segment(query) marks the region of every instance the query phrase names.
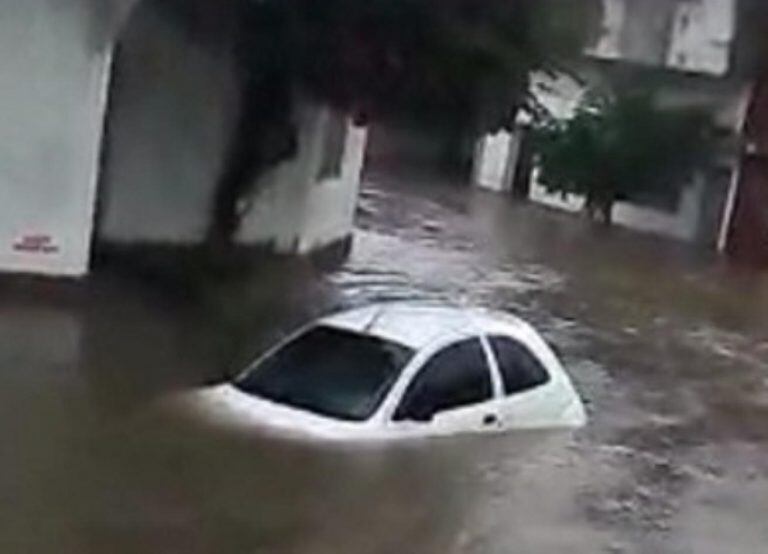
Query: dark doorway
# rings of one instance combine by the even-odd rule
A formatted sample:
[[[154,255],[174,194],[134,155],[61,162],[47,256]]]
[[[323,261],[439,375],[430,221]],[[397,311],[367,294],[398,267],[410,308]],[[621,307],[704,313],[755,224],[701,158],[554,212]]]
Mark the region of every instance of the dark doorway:
[[[395,124],[377,124],[369,129],[365,169],[366,176],[379,179],[413,182],[436,183],[461,186],[469,186],[474,150],[474,144],[472,140],[455,131],[448,130],[444,132]]]

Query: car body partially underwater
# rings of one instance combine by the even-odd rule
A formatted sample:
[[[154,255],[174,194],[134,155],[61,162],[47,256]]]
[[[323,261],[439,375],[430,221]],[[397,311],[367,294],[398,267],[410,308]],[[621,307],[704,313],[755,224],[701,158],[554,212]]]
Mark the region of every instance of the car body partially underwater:
[[[583,404],[554,352],[531,326],[516,317],[501,313],[413,303],[378,304],[325,317],[299,331],[260,358],[234,382],[184,395],[181,403],[196,414],[220,424],[269,430],[283,435],[345,440],[370,440],[451,435],[462,433],[497,433],[514,429],[573,428],[587,423]]]

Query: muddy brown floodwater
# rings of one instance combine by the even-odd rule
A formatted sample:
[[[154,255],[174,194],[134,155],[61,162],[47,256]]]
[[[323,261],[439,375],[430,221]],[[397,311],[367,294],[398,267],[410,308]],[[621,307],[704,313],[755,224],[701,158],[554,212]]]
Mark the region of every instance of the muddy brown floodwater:
[[[1,553],[356,553],[624,553],[757,554],[768,549],[768,283],[762,276],[732,270],[685,247],[618,231],[595,230],[579,219],[513,203],[497,196],[423,184],[400,188],[375,175],[362,193],[354,251],[345,266],[327,274],[296,267],[278,279],[256,279],[249,287],[271,302],[237,329],[217,327],[202,311],[128,280],[100,273],[83,285],[5,282],[0,287],[0,546]],[[403,298],[425,298],[511,310],[535,322],[560,352],[589,406],[591,425],[576,433],[513,433],[502,437],[458,438],[383,447],[325,447],[219,434],[156,417],[147,406],[170,391],[196,386],[222,373],[217,355],[231,332],[253,340],[253,350],[297,321],[332,308]],[[235,310],[256,310],[234,297]]]

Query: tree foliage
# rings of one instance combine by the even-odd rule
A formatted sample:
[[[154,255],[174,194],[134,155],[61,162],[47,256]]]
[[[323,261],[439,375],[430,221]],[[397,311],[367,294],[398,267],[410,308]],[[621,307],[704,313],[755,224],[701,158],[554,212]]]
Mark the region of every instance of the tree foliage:
[[[572,193],[585,196],[585,208],[591,216],[599,215],[610,224],[612,208],[616,201],[661,191],[666,188],[683,186],[712,148],[712,125],[707,112],[694,108],[665,108],[658,105],[650,94],[634,92],[615,97],[598,94],[588,94],[572,118],[564,121],[551,120],[534,131],[542,184],[551,192]]]
[[[324,101],[369,118],[389,117],[402,118],[421,123],[441,125],[454,120],[481,131],[506,123],[527,90],[529,72],[552,66],[560,56],[581,50],[587,18],[595,17],[587,8],[596,4],[589,2],[562,2],[543,0],[359,0],[294,0],[293,32],[288,41],[296,61],[298,83],[302,89]]]
[[[233,30],[241,93],[241,121],[231,139],[215,199],[209,239],[227,242],[239,225],[238,201],[249,192],[261,174],[296,151],[295,100],[306,97],[333,106],[363,122],[384,118],[476,134],[511,124],[526,95],[531,71],[554,68],[563,57],[580,53],[592,29],[596,29],[602,5],[601,0],[221,0],[236,13]],[[178,14],[194,20],[200,0],[163,0]]]

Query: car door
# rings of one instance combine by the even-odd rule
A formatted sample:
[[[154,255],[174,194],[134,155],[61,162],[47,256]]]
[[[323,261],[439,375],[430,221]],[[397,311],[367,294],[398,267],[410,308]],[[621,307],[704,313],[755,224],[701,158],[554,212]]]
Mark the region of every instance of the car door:
[[[493,388],[488,358],[478,337],[460,341],[443,348],[430,357],[417,372],[404,393],[391,419],[399,429],[409,434],[444,435],[466,432],[487,432],[499,430],[499,419],[493,399]]]
[[[528,347],[521,342],[508,336],[492,335],[487,338],[501,378],[503,396],[498,402],[498,414],[502,429],[534,428],[546,425],[557,419],[566,406],[562,405],[561,398],[552,382],[552,376],[543,363]]]

